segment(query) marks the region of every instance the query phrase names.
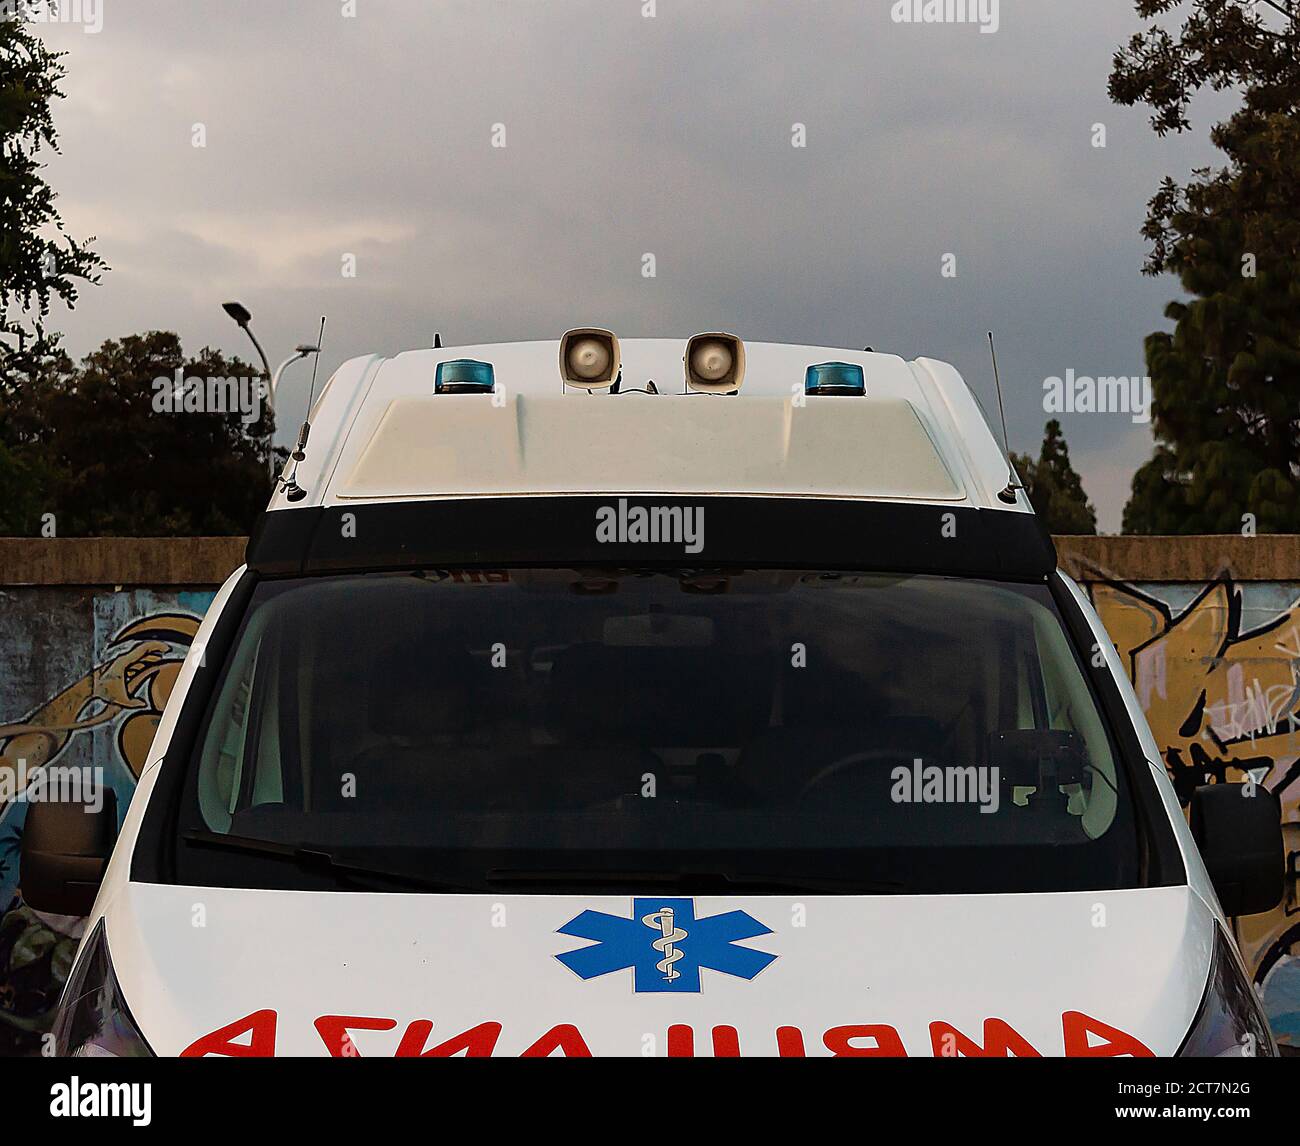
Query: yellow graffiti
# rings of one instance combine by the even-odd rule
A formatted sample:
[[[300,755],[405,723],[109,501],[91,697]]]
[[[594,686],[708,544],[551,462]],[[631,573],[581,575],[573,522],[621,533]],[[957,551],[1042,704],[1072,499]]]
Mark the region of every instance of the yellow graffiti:
[[[118,729],[118,746],[123,761],[138,778],[154,734],[183,662],[173,654],[173,648],[190,644],[201,622],[185,614],[158,614],[131,623],[114,637],[109,648],[129,644],[125,650],[109,658],[19,721],[0,724],[0,777],[13,789],[20,761],[25,761],[28,774],[58,758],[74,736],[131,713]]]
[[[1231,582],[1223,579],[1210,585],[1175,618],[1164,604],[1129,586],[1098,583],[1091,587],[1091,597],[1126,666],[1148,720],[1171,768],[1209,761],[1217,768],[1233,765],[1231,778],[1239,779],[1244,767],[1297,756],[1300,746],[1300,601],[1261,628],[1242,634],[1240,593]]]
[[[1288,865],[1300,858],[1300,635],[1300,600],[1261,627],[1243,633],[1241,593],[1226,576],[1208,586],[1176,617],[1167,605],[1135,588],[1112,581],[1096,581],[1087,586],[1091,598],[1126,667],[1182,802],[1202,783],[1240,781],[1249,769],[1281,798]],[[1236,920],[1235,929],[1245,957],[1260,988],[1280,1043],[1298,1046],[1300,1002],[1291,986],[1295,979],[1281,977],[1300,952],[1300,909],[1296,881],[1291,879],[1282,905],[1273,913]]]

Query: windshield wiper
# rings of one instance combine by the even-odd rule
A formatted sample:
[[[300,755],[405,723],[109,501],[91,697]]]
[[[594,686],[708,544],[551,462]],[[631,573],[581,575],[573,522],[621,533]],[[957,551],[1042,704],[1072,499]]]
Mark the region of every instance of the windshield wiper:
[[[615,885],[652,888],[687,888],[695,894],[724,893],[731,888],[744,888],[752,893],[760,889],[837,894],[892,894],[904,889],[901,882],[810,876],[769,875],[747,872],[699,871],[642,871],[595,869],[496,869],[488,871],[485,878],[487,885],[552,885],[582,889]],[[423,890],[457,893],[483,894],[489,889],[426,877],[415,873],[351,863],[319,848],[193,829],[182,834],[182,839],[188,844],[294,863],[301,867],[323,871],[345,881],[369,880],[382,881]]]
[[[482,893],[484,889],[426,877],[413,873],[355,864],[340,860],[332,853],[308,846],[285,844],[267,840],[223,834],[201,830],[182,832],[182,839],[188,844],[295,863],[306,869],[322,870],[344,880],[364,879],[385,881],[423,890],[468,893]]]
[[[687,888],[696,894],[724,893],[731,888],[744,888],[752,893],[761,888],[785,891],[820,892],[831,894],[890,894],[899,892],[905,885],[901,882],[813,876],[770,875],[747,872],[700,871],[622,871],[574,869],[493,869],[486,874],[490,884],[534,883],[575,886],[581,888],[598,887],[606,885]]]

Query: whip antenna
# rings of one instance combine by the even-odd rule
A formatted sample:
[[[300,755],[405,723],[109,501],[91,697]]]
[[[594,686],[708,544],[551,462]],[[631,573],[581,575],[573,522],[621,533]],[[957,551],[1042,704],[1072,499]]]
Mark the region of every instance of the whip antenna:
[[[1002,390],[993,333],[989,331],[988,338],[992,360],[1002,433],[1004,457],[1008,467],[1008,485],[998,493],[999,499],[1009,504],[1014,504],[1017,500],[1016,491],[1025,488],[1020,481],[1010,457],[1009,441]]]
[[[323,337],[326,324],[326,317],[322,316],[319,335],[317,342],[317,350],[314,361],[313,370],[309,393],[309,401],[307,407],[307,416],[309,419],[314,399],[314,392],[321,349],[323,348]],[[1005,418],[1004,420],[1004,436],[1005,434]]]
[[[305,418],[302,424],[295,449],[290,456],[294,464],[283,486],[287,499],[292,502],[301,501],[308,492],[298,485],[296,478],[299,463],[304,460],[311,427],[309,421],[314,400],[314,393],[321,350],[323,346],[323,337],[326,324],[326,317],[322,316],[313,369]]]

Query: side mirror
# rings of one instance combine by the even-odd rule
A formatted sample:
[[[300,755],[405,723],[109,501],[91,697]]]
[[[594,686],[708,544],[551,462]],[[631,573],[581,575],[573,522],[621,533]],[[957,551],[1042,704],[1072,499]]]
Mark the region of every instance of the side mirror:
[[[1197,788],[1192,796],[1190,826],[1225,913],[1229,916],[1250,915],[1272,910],[1282,901],[1285,871],[1280,802],[1275,794],[1257,784],[1217,784]]]
[[[33,802],[29,804],[23,830],[20,863],[20,886],[24,902],[38,911],[67,916],[84,916],[90,913],[117,836],[116,797],[111,789],[104,789],[102,806],[97,810],[82,802]]]

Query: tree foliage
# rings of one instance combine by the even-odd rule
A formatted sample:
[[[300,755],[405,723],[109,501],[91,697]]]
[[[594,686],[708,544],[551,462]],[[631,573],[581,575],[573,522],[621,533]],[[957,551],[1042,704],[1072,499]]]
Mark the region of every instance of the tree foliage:
[[[248,532],[270,496],[269,443],[274,421],[269,406],[259,405],[256,418],[246,423],[240,409],[160,411],[158,397],[164,380],[174,385],[179,370],[181,381],[238,378],[246,380],[249,395],[261,370],[207,348],[187,359],[175,333],[155,332],[106,342],[76,367],[62,354],[51,356],[7,410],[12,446],[0,455],[0,534],[37,535],[44,514],[53,514],[58,536],[113,535],[236,535]],[[2,497],[7,482],[22,494],[12,499]]]
[[[1011,458],[1037,515],[1042,519],[1050,533],[1063,535],[1096,534],[1096,514],[1083,489],[1082,480],[1071,464],[1068,447],[1059,421],[1053,419],[1046,424],[1044,440],[1037,461],[1026,455],[1012,454]]]
[[[59,85],[66,75],[61,53],[50,52],[31,23],[11,16],[0,20],[0,384],[11,390],[25,376],[40,368],[57,341],[45,330],[51,304],[56,299],[70,307],[77,301],[77,282],[97,282],[105,264],[90,248],[94,238],[80,243],[66,233],[56,207],[56,195],[43,174],[43,155],[58,148],[51,101],[62,97]]]
[[[1145,271],[1176,274],[1191,300],[1171,303],[1165,312],[1176,328],[1148,336],[1145,353],[1153,388],[1154,457],[1136,473],[1124,518],[1125,532],[1236,532],[1250,513],[1260,531],[1300,531],[1300,0],[1137,0],[1138,14],[1154,22],[1115,55],[1109,93],[1118,104],[1147,104],[1158,135],[1190,130],[1190,102],[1201,90],[1235,90],[1242,96],[1238,110],[1211,130],[1211,139],[1227,160],[1221,169],[1200,168],[1184,186],[1167,177],[1151,201],[1143,232],[1151,245]],[[1157,21],[1172,13],[1183,20],[1174,30]]]

